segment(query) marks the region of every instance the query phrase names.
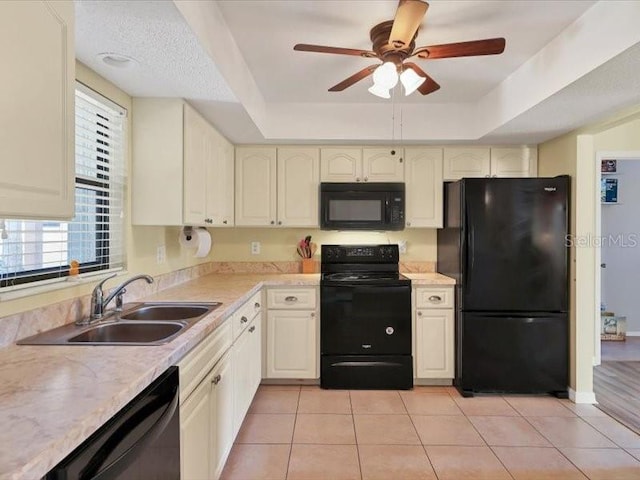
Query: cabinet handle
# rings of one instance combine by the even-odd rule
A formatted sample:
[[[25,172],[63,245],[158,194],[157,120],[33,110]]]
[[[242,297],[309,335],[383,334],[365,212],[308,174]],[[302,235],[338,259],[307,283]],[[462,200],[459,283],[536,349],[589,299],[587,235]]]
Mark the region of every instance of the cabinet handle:
[[[286,297],[285,298],[285,302],[297,302],[297,300],[298,300],[296,296],[288,296]]]
[[[418,311],[417,314],[418,316],[422,316],[424,314],[420,311]]]
[[[309,315],[313,318],[315,317],[315,313],[313,312]]]
[[[401,156],[399,159],[399,163],[403,163],[403,159]]]
[[[278,225],[282,225],[282,221],[278,221]]]
[[[254,305],[254,307],[257,309],[261,307],[259,306],[261,306],[259,302],[256,302]]]
[[[221,380],[221,375],[219,374],[212,379],[212,383],[215,385],[217,385]]]
[[[429,297],[428,300],[432,302],[441,301],[442,301],[442,299],[441,297],[436,295],[433,295]]]
[[[360,182],[360,178],[358,177],[356,177],[356,182]]]
[[[243,323],[247,323],[248,321],[247,317],[243,316],[242,316],[240,320],[242,324]]]
[[[269,223],[272,225],[276,224],[275,223],[273,220]]]
[[[485,178],[490,178],[490,175],[486,174],[488,175],[485,175]]]
[[[368,181],[368,177],[364,177],[364,180],[365,182]]]
[[[251,326],[249,329],[249,332],[252,333],[254,332],[256,327],[255,326]]]
[[[228,223],[226,219],[225,221],[224,219],[223,224],[227,224]]]

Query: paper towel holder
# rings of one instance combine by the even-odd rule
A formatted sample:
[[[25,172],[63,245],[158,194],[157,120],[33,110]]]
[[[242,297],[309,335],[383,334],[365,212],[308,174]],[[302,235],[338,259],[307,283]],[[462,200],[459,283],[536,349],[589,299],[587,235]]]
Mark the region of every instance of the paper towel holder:
[[[187,241],[189,241],[192,239],[193,231],[193,227],[191,226],[184,226],[183,229],[183,233],[185,236]]]

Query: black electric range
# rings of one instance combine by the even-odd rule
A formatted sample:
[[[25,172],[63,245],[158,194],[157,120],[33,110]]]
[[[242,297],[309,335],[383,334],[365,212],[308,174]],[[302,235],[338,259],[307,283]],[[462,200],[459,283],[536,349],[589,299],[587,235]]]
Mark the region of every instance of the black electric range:
[[[411,389],[413,384],[411,321],[411,281],[399,273],[399,253],[397,245],[323,245],[321,255],[321,280],[320,284],[321,312],[321,388],[358,389]]]

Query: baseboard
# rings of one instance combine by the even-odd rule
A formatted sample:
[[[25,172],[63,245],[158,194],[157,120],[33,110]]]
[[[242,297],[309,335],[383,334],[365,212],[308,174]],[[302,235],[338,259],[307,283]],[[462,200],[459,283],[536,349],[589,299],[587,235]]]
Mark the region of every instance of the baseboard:
[[[626,334],[626,336],[639,337],[640,337],[640,331],[627,331]]]
[[[569,399],[577,404],[595,404],[597,403],[595,395],[593,391],[587,391],[577,392],[571,388],[568,389],[569,395]]]
[[[414,386],[451,386],[454,380],[450,379],[422,379],[414,378]]]

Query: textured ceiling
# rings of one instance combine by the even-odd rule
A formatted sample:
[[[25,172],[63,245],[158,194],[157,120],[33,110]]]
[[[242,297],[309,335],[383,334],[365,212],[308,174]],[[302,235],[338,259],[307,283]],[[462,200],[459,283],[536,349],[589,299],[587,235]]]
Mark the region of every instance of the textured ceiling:
[[[339,93],[327,93],[327,88],[372,62],[361,58],[292,51],[295,42],[369,49],[368,30],[375,24],[393,17],[398,0],[358,0],[278,1],[260,0],[96,1],[76,0],[76,48],[78,59],[133,96],[184,97],[234,143],[383,143],[403,134],[397,112],[404,112],[404,140],[408,143],[538,143],[640,102],[640,86],[637,73],[640,69],[640,1],[464,1],[432,0],[418,35],[418,46],[503,36],[508,40],[504,55],[417,62],[442,85],[442,89],[426,97],[416,94],[406,98],[396,95],[393,103],[368,94],[369,79]],[[96,55],[107,51],[128,55],[138,60],[138,67],[120,70],[106,66]],[[393,111],[395,127],[390,128]]]

